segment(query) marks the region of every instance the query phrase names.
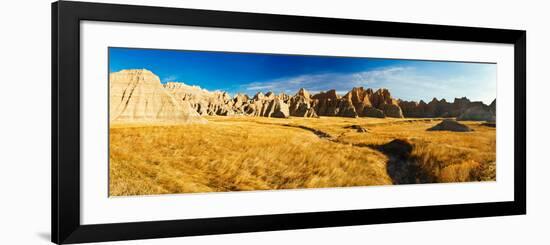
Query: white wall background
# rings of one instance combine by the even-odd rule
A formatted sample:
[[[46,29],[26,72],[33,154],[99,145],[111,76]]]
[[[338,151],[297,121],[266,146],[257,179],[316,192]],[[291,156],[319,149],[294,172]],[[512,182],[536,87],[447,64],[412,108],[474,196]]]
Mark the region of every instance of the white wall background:
[[[395,244],[399,243],[416,244],[510,244],[515,243],[548,244],[548,220],[550,216],[550,197],[548,189],[550,185],[550,163],[547,158],[549,131],[547,127],[548,122],[547,91],[550,87],[548,77],[550,34],[547,24],[550,19],[545,1],[488,1],[466,0],[456,1],[418,0],[414,1],[400,0],[373,1],[349,0],[328,1],[310,0],[271,0],[267,1],[239,0],[228,1],[220,0],[164,0],[160,1],[144,0],[120,0],[119,3],[126,3],[254,12],[290,14],[394,21],[522,29],[528,30],[527,56],[528,68],[527,100],[528,208],[528,215],[523,216],[423,222],[349,227],[223,235],[108,243],[113,244],[332,244]],[[0,95],[1,114],[0,123],[0,182],[2,197],[0,203],[0,244],[49,244],[50,222],[50,1],[28,0],[24,1],[10,1],[3,4],[0,16],[0,65],[2,73]]]

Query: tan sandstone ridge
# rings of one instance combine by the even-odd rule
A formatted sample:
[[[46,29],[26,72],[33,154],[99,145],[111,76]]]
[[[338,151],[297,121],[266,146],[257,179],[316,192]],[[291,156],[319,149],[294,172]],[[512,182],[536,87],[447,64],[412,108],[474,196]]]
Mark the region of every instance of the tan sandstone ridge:
[[[198,122],[202,120],[199,116],[214,115],[224,116],[239,115],[284,118],[291,116],[298,117],[316,117],[323,116],[395,118],[412,117],[453,117],[459,120],[472,120],[495,121],[496,100],[489,106],[479,102],[472,102],[466,98],[458,98],[452,103],[441,100],[433,99],[430,103],[409,101],[404,101],[393,98],[387,89],[382,88],[375,91],[369,88],[355,87],[343,96],[339,96],[334,90],[312,94],[303,88],[294,95],[267,93],[259,92],[251,98],[244,94],[238,94],[232,97],[226,92],[220,91],[209,91],[196,86],[189,85],[179,82],[169,82],[162,85],[159,78],[151,72],[146,70],[125,70],[110,74],[111,88],[111,102],[110,106],[111,120],[118,121],[157,121]]]
[[[458,120],[489,121],[495,122],[496,118],[496,98],[490,105],[486,105],[481,102],[471,101],[465,97],[460,98],[455,98],[452,103],[448,102],[444,99],[438,101],[435,97],[428,104],[421,100],[420,102],[408,101],[403,101],[399,100],[398,103],[402,110],[405,117],[422,117],[427,118],[442,117],[446,118],[450,117],[454,117]]]
[[[173,96],[179,102],[190,104],[193,109],[201,115],[224,115],[226,116],[234,114],[232,109],[233,103],[232,98],[225,92],[213,91],[215,92],[210,92],[197,86],[192,86],[177,82],[168,82],[163,86],[167,92]]]
[[[206,121],[186,102],[177,101],[174,97],[167,93],[161,84],[159,77],[147,70],[124,70],[117,72],[111,73],[109,77],[110,85],[110,112],[109,117],[112,122],[202,122]]]

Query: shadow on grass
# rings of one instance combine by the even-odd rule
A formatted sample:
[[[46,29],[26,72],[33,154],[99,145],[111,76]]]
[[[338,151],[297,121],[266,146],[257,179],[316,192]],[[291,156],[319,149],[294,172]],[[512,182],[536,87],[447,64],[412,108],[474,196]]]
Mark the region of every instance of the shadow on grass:
[[[361,143],[355,144],[351,144],[355,147],[367,147],[379,151],[388,157],[388,161],[386,165],[387,172],[391,179],[393,184],[405,184],[430,183],[428,176],[422,172],[416,161],[411,155],[414,146],[406,140],[400,139],[394,139],[388,143],[381,145],[374,145]],[[328,140],[332,142],[342,144],[339,140],[328,133],[314,128],[301,125],[283,124],[279,126],[299,128],[311,132],[321,139]],[[344,128],[356,129],[359,132],[368,132],[368,130],[358,125],[353,125]]]
[[[386,166],[388,175],[391,177],[393,184],[407,184],[424,183],[420,181],[421,177],[421,172],[415,160],[410,157],[414,146],[408,141],[400,139],[396,139],[382,145],[368,145],[373,149],[377,150],[386,155],[389,159]]]

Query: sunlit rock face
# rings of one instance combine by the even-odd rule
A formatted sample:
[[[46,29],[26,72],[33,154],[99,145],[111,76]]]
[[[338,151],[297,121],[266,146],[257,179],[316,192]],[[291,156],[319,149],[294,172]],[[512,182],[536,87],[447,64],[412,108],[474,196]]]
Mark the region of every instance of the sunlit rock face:
[[[405,117],[426,118],[430,118],[439,117],[448,118],[452,117],[458,120],[490,121],[496,120],[496,99],[489,106],[477,101],[472,102],[466,97],[461,98],[455,98],[452,103],[448,102],[444,99],[438,100],[434,97],[428,104],[421,100],[419,103],[412,101],[403,101],[399,100],[398,104],[401,108]]]
[[[299,89],[293,96],[283,93],[276,94],[270,91],[257,93],[251,98],[245,94],[236,94],[232,96],[228,93],[223,91],[211,91],[180,82],[169,82],[162,85],[158,76],[147,70],[123,70],[110,74],[110,115],[111,121],[152,121],[197,122],[204,121],[200,116],[251,116],[284,118],[291,117],[310,117],[315,118],[321,116],[393,118],[411,117],[416,118],[451,117],[461,120],[475,120],[494,121],[496,117],[496,100],[490,105],[486,105],[481,102],[473,102],[466,98],[456,98],[452,103],[434,98],[429,103],[399,100],[392,97],[388,89],[382,88],[375,91],[369,88],[355,87],[341,97],[334,89],[313,94],[303,88]]]
[[[110,121],[119,122],[179,122],[183,123],[192,122],[205,122],[200,116],[189,104],[178,101],[164,89],[160,82],[159,77],[147,70],[122,70],[122,71],[111,73],[109,77],[110,86],[109,95],[110,102],[109,109],[109,115]]]

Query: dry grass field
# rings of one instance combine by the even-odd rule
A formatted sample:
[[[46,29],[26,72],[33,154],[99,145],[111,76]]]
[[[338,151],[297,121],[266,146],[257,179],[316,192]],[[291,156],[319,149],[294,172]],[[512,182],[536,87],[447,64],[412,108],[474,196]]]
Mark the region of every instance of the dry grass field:
[[[110,195],[117,196],[172,193],[218,192],[229,191],[337,187],[399,184],[477,181],[496,180],[496,135],[495,128],[484,126],[478,122],[465,122],[474,132],[425,131],[441,121],[437,119],[391,119],[326,117],[318,118],[297,118],[281,119],[257,117],[207,117],[209,122],[204,124],[170,125],[110,125]],[[367,132],[358,132],[357,127],[365,128]]]

